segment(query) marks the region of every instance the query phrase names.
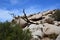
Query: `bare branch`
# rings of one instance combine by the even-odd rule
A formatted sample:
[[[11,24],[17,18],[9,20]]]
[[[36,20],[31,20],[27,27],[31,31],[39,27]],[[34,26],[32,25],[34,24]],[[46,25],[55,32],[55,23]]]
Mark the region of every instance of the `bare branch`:
[[[27,20],[27,22],[30,22],[27,17],[25,11],[25,9],[23,9],[23,11],[24,15]]]
[[[33,24],[37,24],[39,23],[30,22],[26,15],[25,10],[24,8],[23,11],[25,17],[27,21],[25,22]]]

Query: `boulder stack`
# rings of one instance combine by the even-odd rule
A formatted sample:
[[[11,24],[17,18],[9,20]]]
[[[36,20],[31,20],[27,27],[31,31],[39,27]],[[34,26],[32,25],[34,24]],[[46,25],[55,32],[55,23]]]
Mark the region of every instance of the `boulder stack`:
[[[25,30],[29,29],[31,32],[32,37],[31,40],[60,40],[60,21],[55,20],[56,16],[59,16],[55,14],[58,9],[56,10],[57,9],[54,10],[50,10],[42,12],[36,13],[38,14],[33,14],[26,17],[22,17],[24,16],[18,18],[17,16],[18,19],[15,18],[14,20],[18,25],[20,22],[21,28],[22,26],[24,31]],[[60,14],[59,11],[58,13]],[[25,16],[26,16],[26,15],[25,14]],[[54,16],[55,16],[55,17],[54,18]],[[27,20],[28,20],[28,21],[27,22]]]

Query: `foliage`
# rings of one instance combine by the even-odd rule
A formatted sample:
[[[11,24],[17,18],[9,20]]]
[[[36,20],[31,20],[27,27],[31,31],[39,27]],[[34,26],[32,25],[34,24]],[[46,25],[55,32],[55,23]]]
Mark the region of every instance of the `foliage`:
[[[54,15],[53,13],[53,17],[56,19],[54,20],[60,21],[60,9],[56,9]]]
[[[12,26],[10,22],[3,22],[5,23],[0,22],[0,40],[30,40],[31,36],[29,29],[24,31],[22,29],[19,25],[15,24],[13,25]]]

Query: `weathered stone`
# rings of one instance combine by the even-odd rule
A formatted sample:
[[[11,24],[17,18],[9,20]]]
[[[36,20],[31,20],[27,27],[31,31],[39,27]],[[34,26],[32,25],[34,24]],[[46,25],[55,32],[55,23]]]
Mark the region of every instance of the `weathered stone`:
[[[41,39],[37,36],[34,36],[30,39],[33,40],[39,40]]]
[[[42,16],[46,18],[41,20],[43,21],[41,22],[45,23],[54,24],[54,19],[48,16]]]
[[[54,14],[56,10],[49,10],[47,11],[39,13],[41,12],[37,13],[39,14],[35,14],[28,16],[27,17],[27,18],[30,22],[37,23],[39,24],[34,24],[28,23],[30,25],[27,25],[27,23],[24,19],[26,19],[25,16],[21,18],[22,17],[15,17],[15,20],[14,18],[12,22],[14,22],[17,24],[20,24],[21,27],[26,27],[22,29],[25,30],[29,29],[31,31],[32,39],[30,40],[53,40],[57,39],[55,40],[60,40],[60,26],[60,21],[56,21],[53,16],[53,14]],[[54,34],[58,35],[59,35],[58,37],[56,36],[57,38],[54,39],[53,36],[52,39],[49,37],[47,37]],[[46,35],[47,35],[47,36],[46,37]],[[44,36],[45,36],[45,37],[44,38]],[[55,35],[54,35],[54,36],[55,36]]]
[[[18,19],[14,19],[13,22],[15,22],[15,23],[20,25],[22,28],[26,27],[27,23],[25,20],[19,17]]]
[[[28,18],[28,19],[32,20],[36,20],[42,17],[42,14],[38,14],[34,15]]]
[[[44,34],[43,33],[41,30],[36,30],[38,31],[32,32],[33,37],[34,36],[38,36],[36,37],[42,38]]]
[[[41,29],[42,27],[43,29],[43,25],[42,24],[36,25],[37,24],[32,24],[28,27],[24,27],[27,29],[24,30],[29,29],[30,29],[32,37],[34,37],[31,39],[36,40],[34,39],[41,40],[38,38],[42,38],[44,34]],[[36,37],[36,38],[35,39],[35,37]]]
[[[56,40],[60,40],[60,35],[58,35],[58,38],[57,36]]]
[[[54,25],[59,26],[60,26],[60,22],[56,21],[54,21]]]
[[[49,14],[52,14],[52,10],[48,10],[48,11],[43,12],[43,16],[45,16]]]
[[[47,37],[44,38],[40,40],[53,40]]]
[[[60,27],[50,24],[46,23],[44,25],[43,32],[47,35],[56,33],[54,34],[60,34]]]

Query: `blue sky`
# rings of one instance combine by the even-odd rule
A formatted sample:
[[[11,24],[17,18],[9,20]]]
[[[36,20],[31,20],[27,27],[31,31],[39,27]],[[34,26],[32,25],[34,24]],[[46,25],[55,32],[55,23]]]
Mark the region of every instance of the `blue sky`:
[[[23,15],[22,10],[23,9],[27,10],[26,11],[27,16],[28,15],[34,13],[41,11],[47,10],[50,9],[50,10],[53,9],[60,8],[60,0],[0,0],[0,21],[2,21],[2,22],[7,20],[11,21],[12,19],[11,15],[10,14],[10,13],[14,13],[16,15]]]

